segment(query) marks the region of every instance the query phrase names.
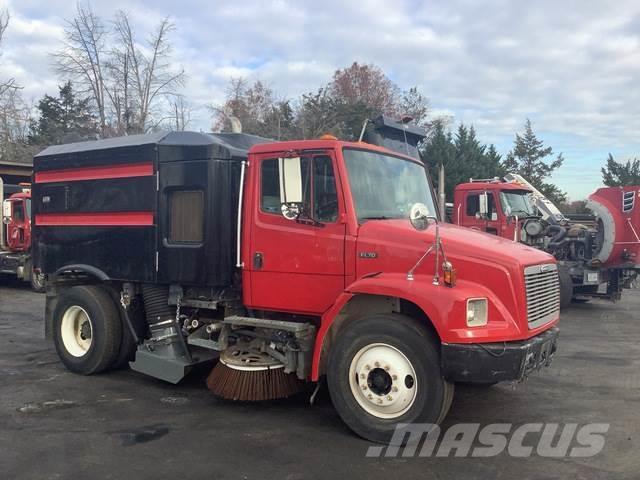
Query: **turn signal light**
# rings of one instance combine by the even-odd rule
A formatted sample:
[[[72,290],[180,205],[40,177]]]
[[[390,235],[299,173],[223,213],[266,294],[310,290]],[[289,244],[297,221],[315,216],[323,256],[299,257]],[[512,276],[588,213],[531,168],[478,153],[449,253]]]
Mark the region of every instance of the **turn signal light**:
[[[339,139],[335,136],[330,134],[325,134],[321,136],[318,138],[321,140],[337,140]]]
[[[456,283],[457,279],[457,273],[450,262],[444,262],[443,265],[443,278],[444,284],[450,287],[454,287]]]

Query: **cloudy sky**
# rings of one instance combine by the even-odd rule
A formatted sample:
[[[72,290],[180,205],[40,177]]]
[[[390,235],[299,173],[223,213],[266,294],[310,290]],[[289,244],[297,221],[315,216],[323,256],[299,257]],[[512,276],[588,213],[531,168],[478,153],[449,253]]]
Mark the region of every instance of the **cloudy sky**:
[[[185,92],[197,108],[192,128],[206,130],[211,123],[204,105],[222,101],[229,76],[242,76],[262,79],[281,95],[295,97],[328,81],[334,71],[355,61],[378,64],[402,88],[417,85],[431,100],[434,111],[475,126],[482,141],[495,144],[503,154],[511,148],[514,134],[529,116],[539,137],[567,158],[553,180],[574,199],[583,198],[600,184],[599,169],[610,151],[618,160],[640,155],[640,3],[636,0],[598,1],[448,0],[444,1],[390,0],[207,0],[93,0],[93,9],[107,20],[120,8],[128,12],[139,32],[150,31],[162,17],[171,16],[177,28],[172,37],[176,65],[183,65],[189,77]],[[76,4],[71,0],[0,0],[0,7],[7,6],[12,16],[0,61],[0,76],[14,76],[23,87],[26,99],[37,99],[45,93],[55,94],[58,82],[48,54],[61,43],[65,19],[72,18]]]

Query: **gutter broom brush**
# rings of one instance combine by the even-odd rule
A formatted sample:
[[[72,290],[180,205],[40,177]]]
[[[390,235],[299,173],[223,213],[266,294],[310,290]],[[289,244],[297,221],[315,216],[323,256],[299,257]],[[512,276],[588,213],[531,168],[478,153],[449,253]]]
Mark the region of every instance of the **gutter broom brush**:
[[[255,401],[270,400],[289,397],[303,391],[304,382],[298,379],[295,373],[285,373],[283,364],[267,354],[262,352],[241,348],[234,346],[221,353],[219,361],[212,370],[207,379],[207,387],[216,395],[225,399],[240,401]]]

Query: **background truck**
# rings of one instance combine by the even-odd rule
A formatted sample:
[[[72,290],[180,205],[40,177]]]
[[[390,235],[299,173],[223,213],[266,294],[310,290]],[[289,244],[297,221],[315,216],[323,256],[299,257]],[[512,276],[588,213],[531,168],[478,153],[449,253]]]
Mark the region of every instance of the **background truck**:
[[[31,256],[31,199],[30,186],[26,184],[16,185],[5,185],[0,177],[0,199],[2,203],[2,225],[0,225],[0,274],[5,275],[17,276],[18,278],[31,283],[33,289],[38,292],[44,292],[44,276],[33,271]]]
[[[49,147],[34,158],[33,208],[35,264],[48,275],[45,326],[63,363],[75,373],[92,374],[130,363],[131,369],[177,384],[194,366],[218,359],[207,380],[208,388],[221,397],[237,400],[258,400],[284,397],[326,377],[333,404],[346,424],[365,439],[388,442],[397,423],[437,423],[444,418],[452,401],[455,381],[482,384],[521,380],[550,361],[556,348],[559,313],[558,275],[555,258],[539,250],[439,222],[433,190],[423,163],[411,157],[366,142],[343,142],[331,137],[306,141],[274,142],[242,133],[214,134],[175,132],[136,136]],[[406,126],[386,122],[385,128],[401,132]]]
[[[623,288],[628,288],[640,271],[640,204],[640,186],[614,187],[600,188],[588,197],[587,207],[594,213],[590,218],[583,217],[577,222],[568,218],[549,200],[519,175],[509,174],[504,179],[476,180],[456,186],[452,215],[453,223],[518,241],[553,254],[559,262],[562,305],[566,307],[574,296],[603,298],[615,301],[620,299]]]

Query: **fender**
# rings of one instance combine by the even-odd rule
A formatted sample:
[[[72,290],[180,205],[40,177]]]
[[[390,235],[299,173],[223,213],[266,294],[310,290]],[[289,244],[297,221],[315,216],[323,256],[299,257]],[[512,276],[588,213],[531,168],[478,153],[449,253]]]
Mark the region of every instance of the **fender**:
[[[109,281],[110,277],[103,271],[93,266],[85,264],[72,264],[59,268],[54,274],[56,276],[69,271],[77,271],[87,273],[93,276],[102,281]]]
[[[313,381],[318,381],[325,338],[334,322],[344,308],[356,295],[361,294],[399,298],[416,304],[427,316],[443,342],[476,342],[480,338],[487,338],[495,335],[497,329],[503,336],[511,335],[520,333],[512,316],[501,303],[497,303],[494,295],[482,285],[461,281],[453,289],[442,285],[433,285],[432,281],[433,277],[429,275],[417,275],[413,281],[407,280],[406,275],[397,272],[359,279],[354,282],[338,297],[336,301],[321,317],[321,324],[316,337],[311,375]],[[481,294],[490,300],[490,325],[470,332],[465,323],[466,299],[476,297]]]

